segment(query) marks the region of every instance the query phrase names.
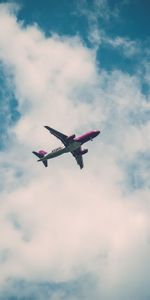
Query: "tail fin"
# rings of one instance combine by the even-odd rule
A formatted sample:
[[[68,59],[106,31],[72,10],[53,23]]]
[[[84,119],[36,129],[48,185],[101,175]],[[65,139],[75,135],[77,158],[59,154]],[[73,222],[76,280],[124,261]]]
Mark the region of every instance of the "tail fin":
[[[38,151],[40,152],[32,151],[33,154],[37,156],[37,157],[41,159],[42,158],[48,153],[43,150]],[[48,162],[49,161],[46,160],[42,161],[42,162],[46,168],[48,166]]]

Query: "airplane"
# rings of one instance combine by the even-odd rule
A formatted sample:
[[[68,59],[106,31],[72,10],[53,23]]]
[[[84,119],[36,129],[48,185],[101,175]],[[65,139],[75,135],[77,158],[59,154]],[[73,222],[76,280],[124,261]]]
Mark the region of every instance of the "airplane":
[[[50,133],[56,137],[63,143],[64,147],[59,147],[53,150],[49,153],[43,150],[38,151],[40,152],[33,151],[32,153],[38,157],[38,161],[41,161],[44,165],[46,168],[48,165],[48,160],[61,155],[65,153],[69,153],[70,152],[75,158],[77,163],[80,167],[81,170],[84,166],[83,162],[83,158],[82,156],[88,152],[88,149],[82,149],[81,146],[85,143],[91,140],[92,141],[96,136],[100,134],[100,130],[94,130],[86,133],[78,137],[75,136],[75,134],[68,136],[48,126],[44,126]]]

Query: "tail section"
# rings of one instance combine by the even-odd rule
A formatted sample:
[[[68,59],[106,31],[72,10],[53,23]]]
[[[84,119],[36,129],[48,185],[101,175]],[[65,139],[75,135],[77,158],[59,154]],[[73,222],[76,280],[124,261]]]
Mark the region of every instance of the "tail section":
[[[42,150],[38,151],[40,152],[33,151],[32,153],[38,157],[40,159],[44,157],[47,153],[46,151]],[[49,161],[46,160],[42,161],[42,162],[46,168],[48,166],[48,162]]]

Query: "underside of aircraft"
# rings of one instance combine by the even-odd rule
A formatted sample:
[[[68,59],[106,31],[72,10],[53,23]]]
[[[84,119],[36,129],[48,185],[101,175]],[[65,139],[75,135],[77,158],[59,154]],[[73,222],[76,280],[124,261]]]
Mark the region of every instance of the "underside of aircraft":
[[[76,138],[75,134],[68,136],[48,126],[44,126],[50,133],[56,137],[63,143],[64,147],[59,147],[53,150],[48,154],[46,151],[42,150],[38,151],[40,152],[33,151],[32,153],[36,155],[39,159],[38,161],[44,162],[43,163],[46,168],[48,165],[48,159],[49,159],[62,155],[62,154],[70,152],[74,157],[75,158],[77,163],[80,167],[80,169],[82,169],[84,165],[83,162],[83,155],[87,153],[88,151],[88,149],[82,149],[81,145],[85,143],[90,140],[91,140],[97,136],[100,132],[99,130],[94,130],[87,133],[83,135]]]

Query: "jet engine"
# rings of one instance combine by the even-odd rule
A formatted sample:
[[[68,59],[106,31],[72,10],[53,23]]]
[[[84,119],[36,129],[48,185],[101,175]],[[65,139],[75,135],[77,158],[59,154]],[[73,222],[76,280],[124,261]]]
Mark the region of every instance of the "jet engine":
[[[86,154],[88,151],[88,149],[84,149],[79,153],[82,155]]]
[[[71,141],[75,138],[75,134],[72,135],[67,138],[67,141]]]

